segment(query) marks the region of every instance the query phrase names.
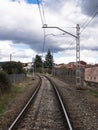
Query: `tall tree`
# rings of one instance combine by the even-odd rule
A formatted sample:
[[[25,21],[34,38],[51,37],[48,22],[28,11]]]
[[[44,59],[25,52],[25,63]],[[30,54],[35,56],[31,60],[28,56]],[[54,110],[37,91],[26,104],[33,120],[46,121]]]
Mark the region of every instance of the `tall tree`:
[[[37,55],[36,56],[34,62],[34,66],[36,66],[36,69],[39,68],[43,67],[42,66],[42,60],[41,56]]]
[[[52,69],[53,63],[53,57],[50,50],[48,50],[48,51],[45,58],[45,63],[44,61],[45,68]]]

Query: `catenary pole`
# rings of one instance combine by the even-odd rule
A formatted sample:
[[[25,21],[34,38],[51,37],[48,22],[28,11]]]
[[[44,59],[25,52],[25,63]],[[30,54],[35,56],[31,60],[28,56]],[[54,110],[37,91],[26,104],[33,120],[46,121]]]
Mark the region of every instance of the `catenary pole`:
[[[47,24],[45,24],[44,23],[43,28],[55,28],[61,31],[66,33],[71,36],[76,38],[76,85],[77,87],[81,86],[81,77],[80,64],[80,29],[79,24],[77,24],[76,29],[76,35],[73,35],[73,34],[62,29],[58,27],[54,26],[47,26]]]
[[[76,37],[77,35],[76,42],[76,83],[77,87],[80,86],[81,86],[81,72],[80,68],[81,70],[80,65],[80,29],[79,24],[77,24],[76,29]]]

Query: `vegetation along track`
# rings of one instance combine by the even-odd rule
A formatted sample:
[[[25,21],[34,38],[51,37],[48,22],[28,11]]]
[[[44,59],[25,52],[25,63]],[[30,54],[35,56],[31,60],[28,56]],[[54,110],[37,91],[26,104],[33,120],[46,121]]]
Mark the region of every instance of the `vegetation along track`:
[[[13,123],[8,130],[41,130],[72,130],[72,127],[68,118],[67,114],[63,105],[63,103],[57,90],[55,86],[45,77],[41,77],[42,81],[42,83],[40,87],[38,92],[36,91],[35,97],[33,101],[32,99],[33,99],[34,96],[32,97],[28,103],[31,102],[31,105],[30,103],[29,107],[26,112],[23,112],[28,105],[26,105],[26,106],[22,111],[17,118]],[[32,100],[32,102],[30,101]],[[19,122],[18,120],[19,118]]]

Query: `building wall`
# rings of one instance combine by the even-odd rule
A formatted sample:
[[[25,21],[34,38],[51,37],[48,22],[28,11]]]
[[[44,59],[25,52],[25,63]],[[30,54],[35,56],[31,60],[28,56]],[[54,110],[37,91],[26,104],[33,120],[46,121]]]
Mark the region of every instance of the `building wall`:
[[[85,68],[85,81],[96,82],[98,82],[98,67],[92,67],[88,68]]]

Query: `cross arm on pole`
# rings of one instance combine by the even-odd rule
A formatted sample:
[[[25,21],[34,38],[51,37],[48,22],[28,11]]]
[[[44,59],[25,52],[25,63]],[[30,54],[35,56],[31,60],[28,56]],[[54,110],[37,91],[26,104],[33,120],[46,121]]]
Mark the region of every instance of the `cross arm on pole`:
[[[67,33],[67,34],[72,36],[76,38],[76,86],[79,86],[77,87],[81,86],[81,75],[80,62],[80,32],[79,34],[80,29],[79,24],[77,24],[76,29],[76,35],[71,34],[71,33],[64,30],[58,27],[54,26],[47,26],[47,24],[45,24],[44,23],[43,28],[55,28],[59,30],[65,32],[63,33]]]
[[[62,29],[58,27],[54,26],[47,26],[46,24],[41,28],[55,28],[64,32],[76,38],[78,38],[78,37]]]

